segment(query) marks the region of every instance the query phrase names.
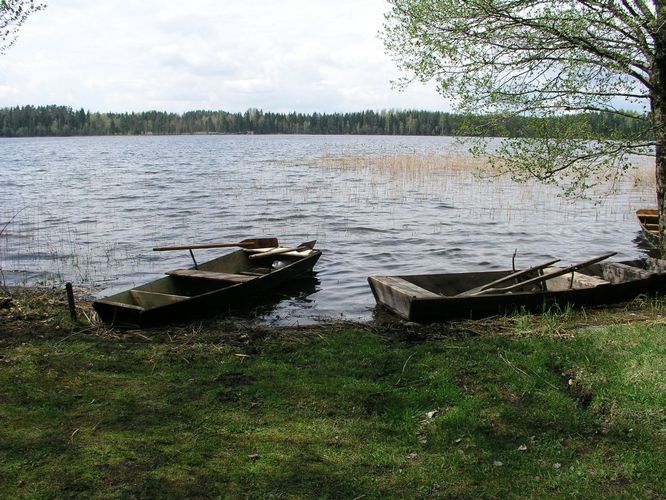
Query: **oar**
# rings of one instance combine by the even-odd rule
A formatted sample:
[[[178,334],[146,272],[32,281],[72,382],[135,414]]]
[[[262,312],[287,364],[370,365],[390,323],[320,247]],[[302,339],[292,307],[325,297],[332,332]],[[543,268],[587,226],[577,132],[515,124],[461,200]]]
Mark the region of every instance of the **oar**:
[[[266,257],[271,256],[282,254],[290,252],[294,252],[313,249],[316,243],[316,239],[315,240],[302,243],[296,247],[286,248],[280,248],[250,255],[249,259],[253,260]]]
[[[618,253],[616,252],[610,252],[591,259],[559,270],[554,272],[533,278],[517,284],[501,288],[488,288],[474,294],[476,296],[488,293],[504,293],[513,291],[524,287],[533,284],[549,280],[553,278],[579,270],[606,259]]]
[[[475,295],[484,290],[509,280],[520,277],[531,272],[543,269],[552,265],[560,261],[560,259],[556,259],[516,272],[510,274],[491,282],[471,289],[463,292],[456,295],[456,297],[461,297]]]
[[[218,243],[198,244],[179,246],[170,246],[153,248],[154,251],[168,251],[181,250],[204,249],[214,248],[239,247],[247,249],[268,248],[275,248],[279,246],[278,238],[272,237],[267,237],[265,238],[254,238],[246,239],[236,243]]]

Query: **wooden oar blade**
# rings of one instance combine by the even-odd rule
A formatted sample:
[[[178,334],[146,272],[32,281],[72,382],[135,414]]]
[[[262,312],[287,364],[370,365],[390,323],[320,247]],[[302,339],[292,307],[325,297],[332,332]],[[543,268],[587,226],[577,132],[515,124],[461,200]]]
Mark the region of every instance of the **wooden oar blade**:
[[[263,238],[256,238],[246,239],[240,242],[236,246],[248,249],[265,248],[278,248],[279,244],[278,238],[274,237],[267,237]]]
[[[300,250],[308,249],[312,249],[315,247],[317,240],[313,240],[311,241],[305,242],[300,244],[297,248]]]
[[[254,260],[261,258],[292,252],[304,251],[305,250],[310,250],[314,248],[316,244],[316,240],[306,242],[302,243],[296,247],[284,248],[279,248],[258,253],[249,256],[249,259]]]

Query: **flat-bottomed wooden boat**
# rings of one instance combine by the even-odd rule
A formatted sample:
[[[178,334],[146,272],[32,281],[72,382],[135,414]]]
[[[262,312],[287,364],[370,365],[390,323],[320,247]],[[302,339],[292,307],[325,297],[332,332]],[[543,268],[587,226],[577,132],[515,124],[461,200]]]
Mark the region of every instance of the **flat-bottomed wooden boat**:
[[[457,318],[480,318],[523,310],[540,312],[550,305],[593,306],[610,304],[629,300],[640,294],[666,290],[666,261],[652,258],[620,262],[601,262],[608,254],[590,265],[562,268],[541,266],[521,271],[500,271],[398,276],[375,276],[367,279],[378,304],[407,320],[417,322],[434,322]]]
[[[658,210],[654,209],[639,209],[636,213],[638,221],[645,237],[648,241],[653,242],[658,241],[659,237],[659,217]]]
[[[224,313],[233,305],[246,305],[285,283],[311,272],[322,253],[318,249],[300,248],[246,249],[235,251],[191,268],[169,271],[165,277],[123,292],[94,301],[93,307],[104,322],[119,326],[133,326],[142,327],[205,315]]]

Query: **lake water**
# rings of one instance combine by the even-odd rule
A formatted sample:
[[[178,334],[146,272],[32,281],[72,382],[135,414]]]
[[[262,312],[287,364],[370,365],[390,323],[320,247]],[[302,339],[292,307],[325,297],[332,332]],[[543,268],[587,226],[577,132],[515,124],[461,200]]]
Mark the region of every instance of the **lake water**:
[[[272,324],[302,324],[330,318],[369,320],[375,303],[366,281],[368,275],[446,272],[511,268],[512,253],[517,250],[516,267],[525,267],[554,257],[573,263],[614,249],[622,259],[642,255],[635,209],[654,205],[654,184],[638,182],[631,173],[612,195],[592,194],[592,200],[572,201],[557,197],[558,190],[537,184],[517,185],[506,179],[480,180],[453,139],[438,137],[329,136],[164,136],[156,137],[111,137],[0,139],[0,228],[9,222],[0,237],[0,266],[7,284],[69,281],[94,288],[100,296],[152,280],[172,268],[191,264],[187,252],[152,252],[152,246],[236,240],[259,236],[278,236],[284,245],[315,239],[324,253],[316,268],[317,279],[266,307],[261,319]],[[199,251],[199,262],[215,257],[220,251]]]

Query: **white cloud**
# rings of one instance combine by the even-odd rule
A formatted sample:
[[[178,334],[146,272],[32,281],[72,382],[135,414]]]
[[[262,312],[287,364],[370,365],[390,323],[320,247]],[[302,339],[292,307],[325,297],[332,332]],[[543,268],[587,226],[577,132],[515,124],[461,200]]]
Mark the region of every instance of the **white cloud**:
[[[213,0],[120,2],[109,0],[52,0],[45,11],[35,14],[24,26],[15,45],[0,60],[0,106],[27,104],[64,104],[98,111],[133,111],[156,109],[181,112],[193,109],[224,109],[238,112],[254,106],[269,111],[325,112],[391,108],[448,109],[446,102],[430,87],[414,86],[402,94],[390,88],[390,80],[399,76],[377,37],[387,5],[381,0],[309,0],[222,2]]]

